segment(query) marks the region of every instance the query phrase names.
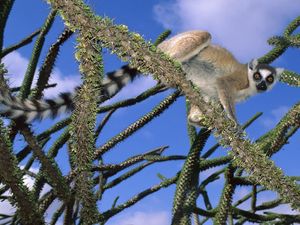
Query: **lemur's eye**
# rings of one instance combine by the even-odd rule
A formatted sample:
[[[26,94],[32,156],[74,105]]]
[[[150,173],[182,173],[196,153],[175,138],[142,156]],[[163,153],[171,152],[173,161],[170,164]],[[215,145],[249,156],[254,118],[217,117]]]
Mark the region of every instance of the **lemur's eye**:
[[[274,81],[274,77],[271,75],[269,75],[266,79],[267,82],[269,83],[273,83]]]
[[[256,72],[256,74],[255,72],[253,76],[254,80],[258,81],[262,79],[262,77],[260,73],[258,72]]]

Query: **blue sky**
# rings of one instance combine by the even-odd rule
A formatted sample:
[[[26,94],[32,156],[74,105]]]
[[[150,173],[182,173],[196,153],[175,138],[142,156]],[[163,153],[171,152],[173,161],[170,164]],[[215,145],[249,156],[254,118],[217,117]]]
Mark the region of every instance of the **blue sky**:
[[[299,14],[300,10],[300,4],[296,5],[290,0],[247,0],[243,1],[225,0],[187,0],[165,1],[158,0],[146,1],[135,0],[127,1],[115,1],[88,0],[89,5],[100,15],[114,18],[115,23],[128,25],[129,29],[139,33],[147,40],[154,40],[165,29],[172,29],[173,34],[184,31],[194,29],[206,30],[212,33],[214,43],[218,43],[232,51],[241,62],[246,63],[252,58],[259,57],[271,49],[266,43],[267,39],[273,35],[280,35],[287,24]],[[120,144],[104,157],[105,163],[117,163],[135,154],[141,153],[163,145],[171,146],[164,154],[186,154],[189,148],[186,133],[185,108],[184,98],[180,98],[168,111],[131,137],[125,142]],[[271,91],[265,94],[258,95],[237,106],[238,120],[242,123],[258,112],[265,113],[247,131],[250,139],[254,140],[272,128],[288,109],[299,100],[297,96],[300,92],[295,88],[280,83]],[[150,225],[165,225],[169,224],[174,186],[154,194],[110,221],[108,225],[137,225],[146,223]],[[49,11],[49,7],[44,1],[30,0],[24,1],[16,0],[6,28],[4,45],[8,46],[20,40],[37,29],[44,21]],[[107,192],[99,208],[106,209],[110,207],[112,202],[116,196],[120,195],[120,203],[126,200],[135,194],[159,182],[156,175],[158,172],[168,177],[174,175],[182,165],[182,161],[164,163],[147,168],[140,174],[114,189]],[[58,83],[58,87],[46,93],[47,97],[52,97],[63,91],[72,91],[74,87],[80,83],[80,76],[78,72],[78,66],[73,57],[74,53],[75,39],[73,38],[63,46],[51,81]],[[111,137],[115,135],[148,111],[168,94],[164,93],[136,106],[117,111],[105,129],[98,143],[98,147]],[[300,175],[300,169],[297,165],[299,154],[298,148],[299,142],[299,133],[296,133],[284,150],[277,154],[273,158],[277,165],[281,167],[287,175]],[[16,86],[21,83],[32,49],[33,43],[13,53],[5,59],[11,78],[11,86]],[[133,96],[156,84],[150,77],[142,77],[124,89],[116,98],[121,99]],[[300,55],[298,49],[289,49],[274,65],[292,70],[300,73]],[[49,47],[55,40],[64,27],[61,19],[57,16],[55,23],[48,36],[42,54],[43,59]],[[115,70],[124,64],[106,50],[104,57],[105,71]],[[218,202],[218,193],[223,183],[222,179],[209,187],[208,191],[212,196],[213,206]],[[66,175],[68,170],[66,150],[56,158]],[[38,133],[53,124],[54,120],[47,120],[41,124],[36,122],[32,128]],[[249,190],[240,187],[236,195],[241,196]],[[221,149],[212,156],[225,155],[226,151]],[[0,203],[0,213],[8,209],[6,205]],[[207,149],[215,142],[212,137],[207,145]],[[262,196],[265,200],[272,197],[270,193]],[[203,177],[207,176],[210,172],[204,172]],[[33,182],[27,178],[28,183]]]

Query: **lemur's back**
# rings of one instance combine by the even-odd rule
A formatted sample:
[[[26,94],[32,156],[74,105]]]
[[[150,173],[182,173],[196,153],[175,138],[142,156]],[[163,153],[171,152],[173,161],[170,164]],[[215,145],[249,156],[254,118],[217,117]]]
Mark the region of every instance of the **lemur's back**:
[[[220,46],[216,45],[209,45],[200,52],[197,56],[198,59],[202,61],[210,62],[215,66],[213,67],[223,68],[223,74],[226,73],[234,72],[233,69],[240,65],[240,64],[232,54],[226,49]]]
[[[207,96],[214,97],[218,100],[218,95],[216,91],[217,90],[215,86],[216,78],[229,73],[233,72],[233,68],[237,68],[239,64],[232,54],[226,49],[216,45],[209,45],[203,49],[196,55],[190,59],[182,63],[183,69],[186,73],[189,80],[190,80],[200,88],[202,93]],[[226,66],[220,67],[219,65],[221,64]],[[218,69],[222,67],[222,70]]]

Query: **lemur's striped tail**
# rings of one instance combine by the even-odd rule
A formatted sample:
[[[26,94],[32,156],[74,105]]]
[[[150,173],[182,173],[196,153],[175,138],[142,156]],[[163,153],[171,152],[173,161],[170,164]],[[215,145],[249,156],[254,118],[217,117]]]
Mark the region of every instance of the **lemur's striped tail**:
[[[76,92],[73,93],[68,92],[62,93],[58,97],[54,99],[36,100],[22,100],[16,97],[6,94],[0,93],[0,114],[9,118],[14,119],[20,119],[28,123],[34,120],[39,119],[44,119],[49,117],[53,118],[60,114],[68,112],[73,110],[74,106],[74,99]],[[103,81],[103,95],[108,99],[112,97],[118,93],[125,85],[133,80],[138,74],[137,70],[126,65],[120,69],[112,72],[107,73],[107,75]]]
[[[105,95],[109,98],[113,97],[115,95],[125,86],[129,83],[133,81],[135,77],[139,74],[137,70],[138,69],[132,68],[128,65],[125,65],[118,70],[107,73],[107,75],[103,81],[102,83],[104,87],[103,89],[104,91],[104,95]]]

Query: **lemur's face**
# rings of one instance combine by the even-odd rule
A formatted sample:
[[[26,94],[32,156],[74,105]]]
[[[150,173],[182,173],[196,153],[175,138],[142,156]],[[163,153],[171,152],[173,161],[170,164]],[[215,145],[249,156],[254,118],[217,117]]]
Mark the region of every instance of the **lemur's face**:
[[[249,67],[249,80],[250,78],[252,82],[254,82],[257,92],[264,92],[271,89],[274,85],[279,79],[284,69],[280,68],[275,68],[267,64],[259,64],[256,60],[252,60],[249,64],[248,69]]]

